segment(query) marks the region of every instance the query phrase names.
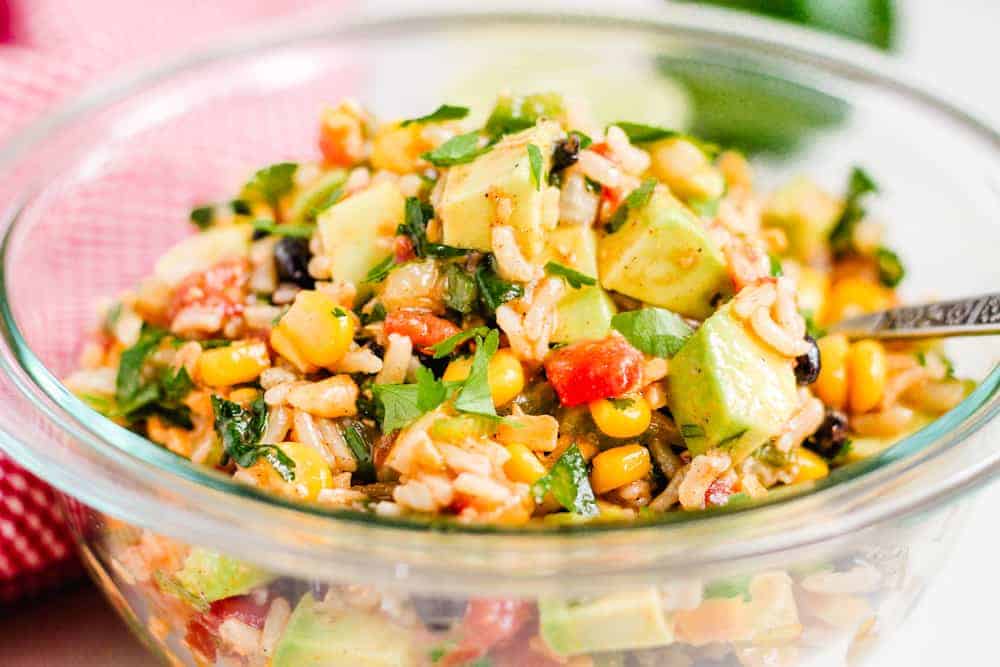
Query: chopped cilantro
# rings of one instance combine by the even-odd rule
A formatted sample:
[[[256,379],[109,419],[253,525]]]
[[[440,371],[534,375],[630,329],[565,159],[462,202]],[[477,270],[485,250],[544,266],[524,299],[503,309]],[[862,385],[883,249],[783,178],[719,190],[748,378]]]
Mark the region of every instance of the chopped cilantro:
[[[126,349],[121,353],[116,380],[116,390],[115,397],[116,403],[120,406],[128,405],[134,402],[143,386],[142,375],[143,366],[146,360],[155,350],[163,338],[167,335],[166,331],[148,325],[144,325],[138,340],[134,345]]]
[[[190,213],[190,220],[197,228],[204,230],[211,226],[215,216],[215,207],[211,205],[195,207]]]
[[[343,196],[344,192],[342,187],[338,186],[333,189],[322,197],[306,211],[304,218],[306,222],[314,223],[317,219],[319,215],[337,203]]]
[[[535,144],[529,143],[527,146],[531,178],[536,190],[539,190],[542,182],[542,174],[544,163],[543,157],[540,149]]]
[[[781,261],[778,257],[772,254],[769,254],[770,270],[770,275],[774,277],[779,277],[783,276],[783,271]]]
[[[596,279],[575,270],[550,260],[545,266],[545,271],[551,275],[562,277],[573,289],[578,289],[585,285],[591,286],[596,284]]]
[[[280,198],[292,191],[294,187],[294,176],[298,167],[296,163],[285,162],[268,166],[256,172],[244,187],[245,195],[262,199],[272,206],[276,206]]]
[[[894,288],[901,282],[905,275],[905,269],[901,261],[896,253],[883,246],[876,250],[875,257],[877,264],[880,282],[886,287]]]
[[[343,307],[337,306],[332,311],[332,313],[335,317],[340,318],[347,317],[348,313]]]
[[[453,353],[456,347],[473,338],[487,336],[490,330],[484,326],[480,326],[456,334],[432,346],[434,353],[434,358],[439,359],[447,356]]]
[[[826,335],[826,329],[817,324],[814,313],[810,311],[803,311],[802,315],[805,321],[807,334],[814,339],[817,340]]]
[[[480,265],[475,275],[476,285],[478,289],[480,300],[486,311],[491,314],[501,305],[513,299],[522,297],[525,291],[522,285],[506,281],[501,278],[493,267],[492,255]]]
[[[233,342],[232,340],[221,338],[215,339],[207,339],[198,341],[202,349],[212,349],[231,346]]]
[[[449,258],[463,256],[469,253],[468,249],[460,248],[429,242],[426,233],[426,225],[434,215],[433,210],[429,205],[421,203],[417,197],[410,197],[406,199],[404,221],[397,228],[397,234],[404,235],[411,239],[414,251],[417,257]]]
[[[409,384],[392,384],[372,385],[371,389],[377,406],[377,413],[382,431],[387,434],[397,429],[405,427],[425,413],[437,407],[447,398],[449,390],[456,385],[435,379],[431,371],[422,366],[416,372],[417,382]]]
[[[376,302],[367,313],[362,312],[360,318],[362,325],[366,326],[373,323],[382,321],[385,319],[387,312],[385,306],[380,302]]]
[[[412,124],[418,124],[440,122],[450,120],[459,120],[465,118],[469,112],[469,108],[466,107],[443,104],[430,114],[415,118],[407,119],[400,123],[400,127],[406,127]]]
[[[705,599],[718,598],[730,598],[741,597],[748,602],[752,599],[749,590],[749,586],[751,578],[748,576],[740,576],[727,579],[717,580],[709,583],[705,586],[704,595]]]
[[[587,148],[592,145],[593,141],[589,136],[584,133],[577,130],[572,130],[567,134],[577,137],[579,142],[579,150],[583,150]]]
[[[656,180],[651,178],[645,181],[628,195],[608,221],[607,226],[607,230],[612,233],[615,232],[624,225],[630,212],[637,210],[643,207],[649,202],[656,184]]]
[[[632,144],[648,143],[680,135],[676,131],[654,126],[623,121],[614,123],[613,124],[621,129],[627,136]]]
[[[598,515],[598,509],[593,491],[590,484],[587,472],[587,464],[575,442],[560,457],[547,474],[542,477],[533,484],[532,491],[536,502],[542,502],[546,494],[551,492],[553,496],[565,509],[582,517],[592,517]]]
[[[480,134],[476,131],[468,133],[456,136],[450,139],[433,150],[422,155],[423,159],[438,167],[447,167],[467,163],[489,150],[490,146],[479,148]]]
[[[456,264],[450,263],[444,266],[444,301],[446,306],[460,313],[465,314],[471,313],[479,296],[479,294],[475,278]]]
[[[316,229],[316,226],[311,224],[279,224],[272,220],[264,218],[255,220],[252,224],[255,232],[272,235],[299,238],[309,239]]]
[[[853,249],[853,236],[856,225],[864,218],[866,212],[860,201],[864,196],[878,192],[879,188],[871,177],[862,168],[855,166],[852,170],[849,180],[844,208],[840,217],[830,232],[829,237],[831,248],[836,254],[843,254]]]
[[[287,482],[295,481],[295,462],[274,444],[260,444],[267,425],[267,408],[261,395],[246,410],[237,403],[212,395],[211,400],[215,417],[214,427],[222,442],[226,457],[233,460],[241,467],[249,467],[262,458],[268,461],[279,475]]]
[[[365,283],[378,283],[384,280],[389,274],[395,266],[395,259],[393,255],[390,255],[369,270],[363,281]]]
[[[713,219],[717,215],[721,198],[703,200],[697,199],[692,199],[687,202],[690,209],[696,213],[700,217]]]
[[[664,358],[673,357],[680,349],[693,332],[692,328],[678,315],[666,309],[649,307],[616,314],[611,321],[611,327],[620,332],[632,346],[647,354]]]
[[[705,436],[704,428],[698,424],[681,424],[680,429],[681,435],[685,438],[699,438]]]
[[[561,116],[564,111],[564,104],[561,96],[555,93],[538,93],[526,95],[501,95],[485,124],[484,131],[494,141],[504,135],[518,132],[534,126],[540,118],[555,118]]]
[[[235,215],[250,215],[252,211],[249,203],[241,199],[235,199],[230,201],[230,207]]]
[[[926,354],[924,350],[918,350],[916,353],[916,358],[920,366],[926,367],[927,361]]]
[[[476,350],[468,377],[464,380],[463,385],[455,400],[454,405],[457,410],[464,412],[483,415],[496,416],[496,412],[493,401],[488,379],[488,364],[490,359],[496,352],[499,346],[499,333],[495,329],[489,331],[485,338],[476,337]]]
[[[342,434],[356,461],[357,465],[354,475],[356,479],[364,481],[375,481],[375,470],[372,459],[372,447],[365,435],[363,427],[359,423],[351,422],[343,427]]]
[[[630,409],[635,403],[635,399],[628,397],[624,397],[622,398],[612,398],[608,400],[616,409],[622,411]]]

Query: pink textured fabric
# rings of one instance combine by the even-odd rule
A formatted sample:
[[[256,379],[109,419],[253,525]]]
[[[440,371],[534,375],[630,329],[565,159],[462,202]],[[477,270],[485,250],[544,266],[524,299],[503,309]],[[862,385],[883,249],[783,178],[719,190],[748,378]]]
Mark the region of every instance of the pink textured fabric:
[[[318,0],[236,0],[135,2],[131,0],[0,0],[0,141],[8,139],[31,120],[118,67],[204,43],[231,29],[332,4]],[[50,589],[78,576],[81,572],[66,524],[57,507],[57,493],[0,453],[0,605]]]

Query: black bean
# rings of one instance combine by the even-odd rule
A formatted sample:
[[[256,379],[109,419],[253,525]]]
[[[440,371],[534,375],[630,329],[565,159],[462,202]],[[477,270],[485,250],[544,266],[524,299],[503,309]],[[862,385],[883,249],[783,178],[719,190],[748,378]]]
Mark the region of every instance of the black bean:
[[[821,360],[819,348],[815,340],[811,336],[806,335],[805,340],[811,346],[808,352],[796,358],[795,371],[795,376],[799,385],[809,385],[816,381],[819,375],[821,367]]]
[[[275,246],[274,253],[278,276],[282,282],[291,282],[306,289],[314,288],[315,281],[308,271],[308,264],[311,257],[308,240],[302,238],[282,237]]]
[[[843,413],[833,410],[828,410],[824,421],[814,434],[805,440],[803,446],[828,459],[836,456],[840,451],[848,438],[848,419]]]
[[[565,139],[557,143],[552,157],[552,165],[550,173],[557,173],[571,166],[577,162],[580,150],[580,139],[576,134],[572,134]]]
[[[418,615],[428,629],[436,631],[446,631],[451,629],[461,621],[464,616],[467,605],[467,601],[453,598],[424,596],[414,595],[411,600]]]

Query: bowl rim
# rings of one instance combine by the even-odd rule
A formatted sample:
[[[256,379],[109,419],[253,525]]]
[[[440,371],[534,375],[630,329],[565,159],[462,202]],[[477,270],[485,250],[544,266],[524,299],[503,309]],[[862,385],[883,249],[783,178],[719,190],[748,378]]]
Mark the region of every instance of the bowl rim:
[[[111,515],[191,541],[222,547],[242,542],[252,543],[274,560],[300,564],[316,555],[307,543],[342,548],[375,538],[385,546],[377,558],[387,563],[403,561],[417,554],[438,554],[434,541],[445,535],[449,544],[481,554],[580,551],[582,560],[567,558],[567,564],[587,567],[591,547],[579,538],[604,539],[621,549],[623,559],[636,545],[649,553],[628,561],[635,570],[721,562],[821,542],[891,519],[932,507],[938,501],[979,485],[1000,472],[1000,457],[954,475],[948,484],[898,497],[881,495],[878,487],[904,479],[981,428],[1000,411],[1000,367],[995,367],[977,389],[951,412],[874,457],[845,468],[803,493],[772,493],[768,502],[751,506],[770,527],[742,532],[740,516],[751,507],[726,508],[697,514],[671,513],[656,521],[533,529],[417,522],[296,503],[261,492],[185,460],[100,417],[72,395],[31,351],[22,337],[8,299],[0,300],[0,364],[20,395],[41,412],[65,435],[81,442],[109,471],[97,483],[31,443],[23,426],[0,417],[0,448],[60,489]],[[166,60],[151,70],[117,77],[58,108],[0,148],[0,169],[11,169],[52,135],[129,96],[198,67],[323,38],[364,35],[379,30],[437,28],[444,24],[470,28],[488,22],[546,25],[551,21],[580,28],[614,28],[658,35],[697,36],[824,71],[834,77],[866,83],[896,93],[946,115],[1000,153],[1000,133],[971,114],[941,99],[881,54],[839,38],[822,36],[793,26],[712,9],[680,7],[596,11],[588,8],[542,9],[523,3],[519,8],[442,10],[434,7],[384,16],[377,10],[346,20],[341,14],[328,23],[294,22],[286,28],[247,31],[206,49]],[[21,209],[34,193],[28,193],[12,206],[2,224],[3,242],[0,252],[0,293],[5,295],[11,266],[7,259]],[[681,531],[703,534],[707,523],[711,532],[732,530],[741,540],[704,538],[698,549],[660,550],[654,546]],[[810,512],[847,499],[849,495],[878,499],[866,508],[852,503],[821,526],[809,525]],[[183,521],[153,519],[149,510],[168,496],[184,506]],[[127,507],[114,495],[119,474],[153,493],[133,492]],[[247,528],[234,519],[249,511],[271,530],[258,527],[242,540],[233,531]],[[507,569],[526,580],[538,577],[514,567]],[[438,568],[444,577],[454,574],[446,567]],[[435,536],[429,543],[414,536]],[[358,549],[359,564],[368,564]]]

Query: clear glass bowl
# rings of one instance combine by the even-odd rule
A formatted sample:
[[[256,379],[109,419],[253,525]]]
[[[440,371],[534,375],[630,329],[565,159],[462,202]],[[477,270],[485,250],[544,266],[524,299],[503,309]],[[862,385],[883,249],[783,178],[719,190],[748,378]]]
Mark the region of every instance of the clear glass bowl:
[[[351,94],[384,116],[416,115],[444,101],[479,101],[498,87],[558,86],[595,97],[600,113],[696,129],[759,149],[764,182],[803,170],[836,189],[855,160],[876,175],[884,191],[878,209],[909,268],[910,297],[973,295],[999,284],[1000,140],[996,132],[901,76],[887,61],[857,47],[770,23],[674,7],[618,15],[573,9],[552,15],[529,8],[496,14],[483,10],[313,21],[244,37],[105,85],[23,133],[0,152],[4,189],[14,202],[3,225],[0,362],[3,368],[2,448],[67,494],[66,506],[85,561],[102,588],[154,651],[177,664],[423,665],[443,646],[450,666],[490,644],[493,665],[834,665],[863,660],[901,622],[950,549],[964,495],[997,473],[998,343],[990,338],[953,345],[960,372],[982,382],[961,405],[920,432],[808,489],[773,494],[767,504],[747,510],[671,515],[649,524],[547,527],[521,531],[417,523],[288,504],[189,463],[97,416],[69,393],[56,379],[70,371],[98,300],[136,283],[168,245],[190,232],[185,215],[194,202],[225,197],[256,164],[313,155],[316,118],[323,104]],[[572,659],[546,656],[539,632]],[[238,561],[220,574],[218,551]],[[230,598],[209,605],[191,592]]]

